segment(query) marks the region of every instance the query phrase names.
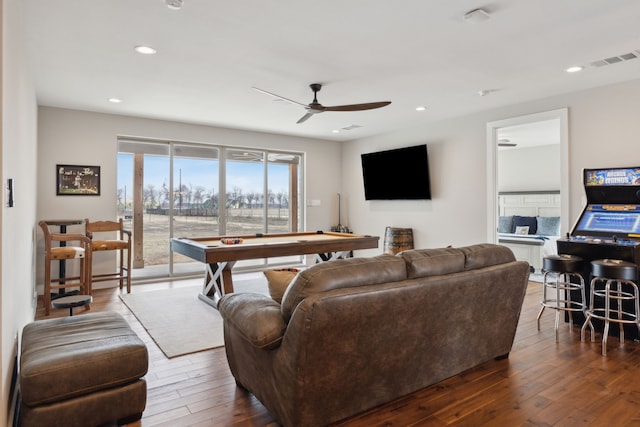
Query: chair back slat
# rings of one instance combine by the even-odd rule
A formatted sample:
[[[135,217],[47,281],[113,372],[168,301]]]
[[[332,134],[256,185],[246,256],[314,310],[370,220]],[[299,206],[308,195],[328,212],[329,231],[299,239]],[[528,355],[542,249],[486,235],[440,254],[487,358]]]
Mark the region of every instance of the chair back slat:
[[[117,231],[121,231],[124,227],[122,219],[118,221],[104,221],[106,220],[91,222],[87,219],[85,220],[86,228],[86,232],[100,232]]]

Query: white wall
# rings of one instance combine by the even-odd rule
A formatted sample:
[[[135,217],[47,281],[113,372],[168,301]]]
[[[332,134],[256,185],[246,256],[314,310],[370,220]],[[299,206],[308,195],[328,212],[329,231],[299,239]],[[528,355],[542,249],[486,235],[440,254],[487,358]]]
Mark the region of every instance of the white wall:
[[[433,247],[470,244],[486,241],[486,225],[487,200],[486,187],[486,123],[509,118],[568,107],[569,113],[569,216],[573,221],[582,211],[585,201],[581,176],[583,168],[594,167],[640,166],[640,146],[637,141],[640,134],[640,102],[640,79],[636,81],[557,96],[537,101],[509,106],[472,115],[345,143],[343,150],[343,183],[342,193],[347,203],[346,210],[351,227],[362,233],[382,235],[386,225],[414,228],[415,247]],[[360,162],[360,153],[412,145],[428,144],[433,200],[425,202],[380,202],[364,200]]]
[[[484,122],[443,122],[421,129],[409,130],[351,142],[344,145],[343,154],[344,197],[348,203],[347,211],[350,226],[359,233],[383,236],[386,226],[413,228],[415,247],[429,247],[455,245],[480,241],[485,232],[483,223],[486,214],[477,207],[484,206],[484,189],[479,186],[484,180],[484,140],[474,141],[476,135],[482,135],[485,130]],[[413,145],[427,143],[430,170],[432,201],[365,201],[360,162],[360,153]],[[371,249],[371,255],[377,252]]]
[[[561,186],[560,167],[560,144],[553,144],[533,147],[511,148],[502,149],[498,151],[498,192],[521,191],[560,190]]]
[[[306,207],[306,219],[305,230],[327,230],[337,222],[336,196],[341,184],[341,146],[336,142],[227,129],[157,120],[46,107],[41,107],[39,111],[38,174],[38,200],[37,219],[88,218],[95,220],[116,218],[116,169],[117,137],[120,135],[258,148],[280,149],[306,153],[305,176],[306,185],[304,199],[320,200],[320,206]],[[101,165],[101,195],[96,197],[88,196],[56,196],[55,164]],[[41,285],[43,274],[42,260],[39,256],[37,281]],[[38,233],[38,245],[42,246],[42,235]],[[69,232],[83,230],[70,227]]]
[[[33,320],[35,311],[33,237],[35,218],[36,172],[37,108],[34,87],[23,53],[24,38],[21,33],[21,0],[5,0],[0,2],[2,14],[2,127],[1,178],[2,198],[1,217],[2,223],[1,234],[2,242],[0,262],[1,280],[0,292],[1,360],[0,425],[9,424],[9,389],[17,348],[18,335],[25,324]],[[8,177],[13,179],[15,188],[15,207],[6,207],[7,196],[6,185]]]

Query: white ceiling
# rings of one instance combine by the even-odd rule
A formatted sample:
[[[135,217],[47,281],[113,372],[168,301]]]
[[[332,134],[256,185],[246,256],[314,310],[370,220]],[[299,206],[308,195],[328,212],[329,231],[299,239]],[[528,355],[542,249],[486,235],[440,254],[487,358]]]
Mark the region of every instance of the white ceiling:
[[[184,7],[177,11],[166,8],[164,0],[18,0],[23,9],[28,59],[33,69],[39,105],[44,105],[335,140],[348,140],[562,93],[640,78],[640,57],[601,67],[590,66],[591,62],[640,50],[640,0],[501,0],[482,2],[463,0],[404,0],[400,2],[376,0],[244,0],[240,1],[184,0]],[[296,125],[305,109],[252,90],[252,85],[306,104],[313,100],[309,83],[325,84],[317,99],[326,106],[392,100],[391,106],[363,112],[326,112]],[[463,14],[480,6],[492,15],[489,20],[479,23],[464,22]],[[151,45],[158,54],[145,57],[133,51],[135,45]],[[586,65],[585,71],[568,75],[563,70],[572,65]],[[363,126],[336,134],[331,131],[352,125]],[[123,99],[119,105],[106,101],[112,96]],[[419,104],[428,107],[424,112],[414,111]],[[479,97],[478,91],[491,92]]]
[[[529,123],[500,128],[496,129],[496,142],[501,143],[516,144],[512,147],[501,147],[498,149],[505,150],[527,148],[550,145],[560,144],[561,134],[560,121],[556,119]]]

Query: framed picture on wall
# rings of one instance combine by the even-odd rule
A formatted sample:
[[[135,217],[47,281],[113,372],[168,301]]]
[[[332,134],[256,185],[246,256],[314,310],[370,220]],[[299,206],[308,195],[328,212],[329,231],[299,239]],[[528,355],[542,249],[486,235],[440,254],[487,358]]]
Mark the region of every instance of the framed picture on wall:
[[[100,166],[63,165],[59,164],[56,167],[56,195],[77,195],[100,196]]]

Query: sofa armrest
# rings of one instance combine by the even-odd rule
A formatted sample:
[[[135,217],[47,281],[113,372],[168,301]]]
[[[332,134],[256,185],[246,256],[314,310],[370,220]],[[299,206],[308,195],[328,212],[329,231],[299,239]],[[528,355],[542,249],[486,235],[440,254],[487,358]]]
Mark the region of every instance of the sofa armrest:
[[[282,340],[286,326],[281,313],[280,305],[270,297],[261,294],[245,293],[232,293],[224,296],[217,306],[226,326],[231,327],[255,347],[266,350],[277,348]]]

